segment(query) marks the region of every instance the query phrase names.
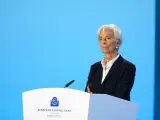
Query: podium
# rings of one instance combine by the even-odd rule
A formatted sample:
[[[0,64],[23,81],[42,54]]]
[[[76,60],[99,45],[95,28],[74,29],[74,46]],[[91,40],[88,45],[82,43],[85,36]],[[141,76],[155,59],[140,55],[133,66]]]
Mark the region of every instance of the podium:
[[[23,111],[23,120],[136,120],[136,116],[137,110],[138,108],[136,104],[129,101],[124,100],[109,95],[103,94],[90,94],[82,91],[65,88],[41,88],[43,89],[38,89],[27,91],[22,93]]]

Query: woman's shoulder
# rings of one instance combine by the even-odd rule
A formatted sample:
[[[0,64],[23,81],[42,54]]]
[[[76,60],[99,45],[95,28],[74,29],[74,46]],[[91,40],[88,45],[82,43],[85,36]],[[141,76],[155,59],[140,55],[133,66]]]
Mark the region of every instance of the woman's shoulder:
[[[101,66],[101,61],[100,61],[93,63],[91,66],[91,68],[95,68],[99,66]]]
[[[123,58],[123,66],[126,66],[124,67],[129,69],[132,68],[136,69],[134,68],[136,68],[135,64],[128,60]]]

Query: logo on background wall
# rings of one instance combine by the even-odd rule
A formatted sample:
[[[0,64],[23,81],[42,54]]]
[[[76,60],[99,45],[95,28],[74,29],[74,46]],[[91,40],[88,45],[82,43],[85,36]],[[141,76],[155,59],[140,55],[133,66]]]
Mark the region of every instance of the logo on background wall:
[[[57,97],[53,97],[51,101],[50,102],[50,106],[57,107],[59,106],[59,99],[58,101]]]

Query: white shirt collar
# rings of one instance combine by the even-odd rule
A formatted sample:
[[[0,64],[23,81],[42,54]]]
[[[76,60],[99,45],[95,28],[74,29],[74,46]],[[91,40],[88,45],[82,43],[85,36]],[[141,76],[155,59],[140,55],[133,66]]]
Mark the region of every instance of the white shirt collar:
[[[118,55],[106,64],[104,62],[104,57],[101,62],[103,68],[110,68],[113,64],[118,58],[120,55],[118,53]]]

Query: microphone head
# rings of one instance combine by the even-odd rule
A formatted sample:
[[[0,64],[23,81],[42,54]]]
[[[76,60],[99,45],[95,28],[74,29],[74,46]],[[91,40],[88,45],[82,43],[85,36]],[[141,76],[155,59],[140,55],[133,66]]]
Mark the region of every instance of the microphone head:
[[[71,81],[65,85],[65,88],[71,85],[75,80],[73,80]]]

